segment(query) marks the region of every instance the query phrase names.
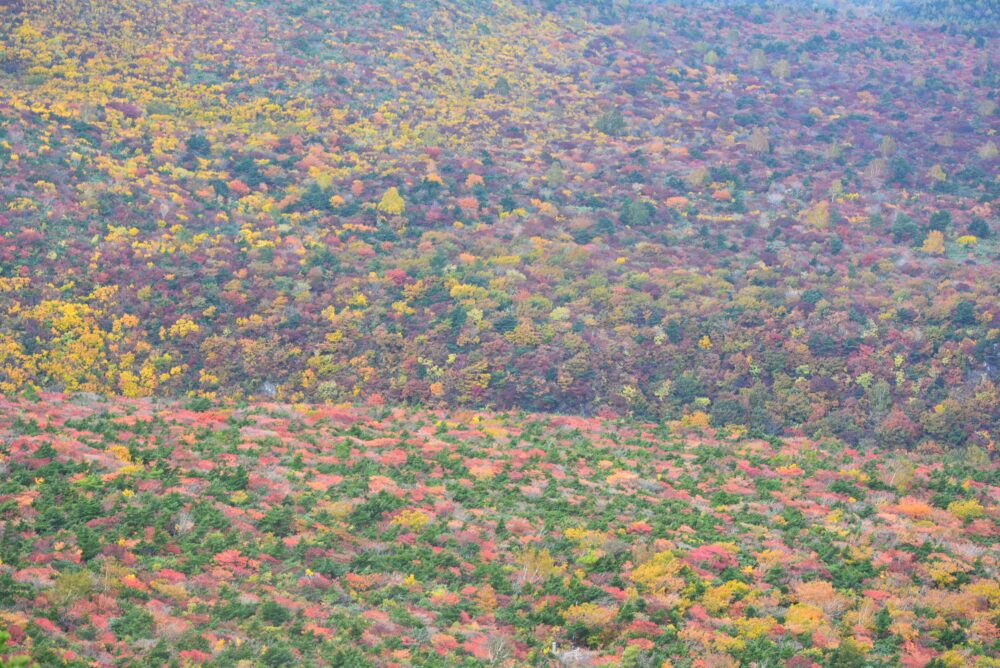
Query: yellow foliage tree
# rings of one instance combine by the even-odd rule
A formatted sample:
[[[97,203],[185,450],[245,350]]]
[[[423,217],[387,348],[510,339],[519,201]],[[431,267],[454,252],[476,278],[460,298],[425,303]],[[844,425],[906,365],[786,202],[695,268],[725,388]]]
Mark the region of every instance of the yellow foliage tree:
[[[393,524],[401,526],[415,532],[421,531],[428,523],[430,519],[428,515],[419,510],[411,509],[405,510],[393,520]]]
[[[810,226],[819,230],[824,230],[829,226],[830,218],[830,213],[828,201],[822,200],[806,211],[805,216],[805,222]]]
[[[632,581],[651,592],[672,591],[678,591],[684,587],[684,580],[680,576],[682,564],[670,551],[664,551],[656,554],[649,560],[635,568],[631,574]]]
[[[984,516],[985,511],[983,507],[978,500],[974,499],[968,500],[960,500],[952,502],[948,507],[948,511],[963,520],[969,520]]]
[[[614,621],[617,615],[617,609],[610,607],[600,606],[594,603],[589,602],[575,605],[567,609],[564,614],[566,620],[568,624],[578,623],[590,628],[602,629],[611,625]]]
[[[706,608],[711,612],[715,614],[719,614],[728,609],[734,599],[750,591],[750,587],[744,583],[737,580],[730,580],[716,587],[709,588],[705,593],[703,598],[703,602]]]
[[[942,232],[938,230],[931,230],[925,239],[921,248],[922,252],[929,254],[943,254],[945,249],[944,246],[944,237]]]
[[[538,550],[529,548],[517,558],[519,569],[518,578],[520,582],[538,582],[544,580],[553,574],[561,572],[564,568],[558,567],[550,553],[547,549]]]
[[[395,186],[385,192],[377,206],[378,211],[391,215],[402,215],[405,209],[405,202]]]
[[[804,603],[797,603],[790,607],[786,615],[785,624],[786,628],[794,634],[810,633],[819,627],[825,620],[825,616],[822,610],[816,606]]]

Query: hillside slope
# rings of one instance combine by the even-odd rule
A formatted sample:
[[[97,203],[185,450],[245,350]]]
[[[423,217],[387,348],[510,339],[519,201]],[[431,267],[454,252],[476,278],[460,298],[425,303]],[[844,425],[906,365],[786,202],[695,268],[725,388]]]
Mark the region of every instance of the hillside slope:
[[[997,306],[998,125],[995,27],[988,23],[940,29],[934,25],[781,7],[681,7],[663,3],[534,4],[515,2],[283,2],[39,0],[2,5],[0,76],[0,392],[92,391],[131,396],[241,396],[296,401],[380,397],[390,403],[515,408],[594,414],[601,409],[659,420],[706,412],[714,425],[743,424],[762,435],[786,432],[892,446],[982,444],[999,427],[1000,310]]]
[[[998,509],[1000,470],[985,459],[869,454],[802,439],[764,441],[685,426],[524,414],[416,412],[400,409],[269,404],[211,409],[139,400],[96,402],[45,396],[43,403],[0,401],[0,620],[14,634],[16,652],[28,653],[43,666],[135,665],[286,666],[622,665],[626,666],[695,665],[927,665],[987,665],[998,649]]]

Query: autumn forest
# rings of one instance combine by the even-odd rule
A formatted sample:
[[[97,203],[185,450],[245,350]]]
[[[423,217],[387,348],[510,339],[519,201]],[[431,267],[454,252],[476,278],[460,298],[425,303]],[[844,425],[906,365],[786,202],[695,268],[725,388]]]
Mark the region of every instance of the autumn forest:
[[[622,668],[1000,666],[1000,465],[995,445],[1000,427],[1000,8],[986,0],[768,2],[659,0],[9,0],[0,3],[0,666],[614,666]]]

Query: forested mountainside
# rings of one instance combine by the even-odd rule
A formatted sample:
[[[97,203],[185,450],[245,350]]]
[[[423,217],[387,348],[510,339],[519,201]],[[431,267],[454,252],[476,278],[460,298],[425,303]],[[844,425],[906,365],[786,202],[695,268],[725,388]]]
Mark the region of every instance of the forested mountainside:
[[[714,7],[652,3],[387,2],[33,1],[4,4],[0,88],[0,391],[83,391],[130,396],[273,397],[280,400],[337,401],[378,397],[390,403],[628,414],[654,420],[704,414],[714,426],[746,425],[759,434],[800,434],[891,446],[984,444],[983,431],[996,433],[1000,322],[997,263],[998,127],[995,23],[942,24],[777,5]]]

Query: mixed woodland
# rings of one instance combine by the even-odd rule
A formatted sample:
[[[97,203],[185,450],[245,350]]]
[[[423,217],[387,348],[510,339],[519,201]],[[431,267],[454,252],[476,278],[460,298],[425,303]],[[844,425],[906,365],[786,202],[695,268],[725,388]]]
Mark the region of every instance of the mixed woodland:
[[[9,0],[0,3],[0,666],[328,666],[915,667],[1000,667],[1000,475],[995,442],[1000,431],[1000,9],[987,0],[756,2],[495,0]]]

